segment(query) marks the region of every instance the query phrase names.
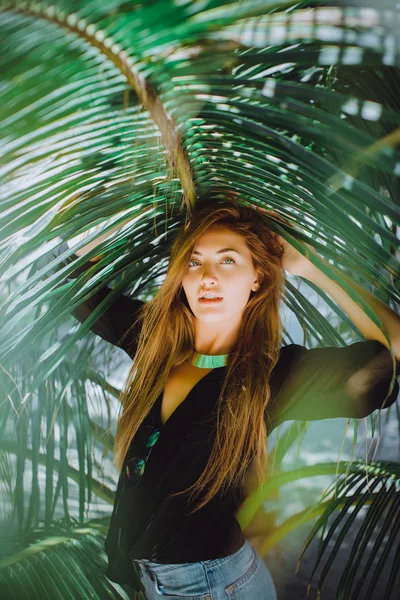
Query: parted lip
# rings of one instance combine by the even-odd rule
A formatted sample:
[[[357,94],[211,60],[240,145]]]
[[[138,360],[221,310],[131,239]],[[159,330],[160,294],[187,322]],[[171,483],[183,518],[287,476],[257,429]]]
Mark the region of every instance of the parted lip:
[[[222,298],[220,299],[224,298],[215,292],[210,290],[206,290],[208,291],[202,291],[201,296],[200,294],[199,299],[204,298],[205,295],[207,294],[211,294],[217,296],[217,298]]]

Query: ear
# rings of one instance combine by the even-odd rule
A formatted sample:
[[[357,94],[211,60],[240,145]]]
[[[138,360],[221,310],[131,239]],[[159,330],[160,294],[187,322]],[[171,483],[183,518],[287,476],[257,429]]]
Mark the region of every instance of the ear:
[[[263,278],[262,273],[258,270],[256,270],[256,277],[254,281],[253,282],[252,288],[251,288],[253,292],[257,291],[260,287],[260,282],[261,282]]]

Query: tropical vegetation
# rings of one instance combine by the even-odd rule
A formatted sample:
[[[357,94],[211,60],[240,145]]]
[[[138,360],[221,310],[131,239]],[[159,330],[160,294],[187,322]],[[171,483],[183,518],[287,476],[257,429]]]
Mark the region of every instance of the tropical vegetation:
[[[127,598],[126,590],[106,579],[104,543],[117,479],[112,453],[119,394],[121,353],[90,332],[90,327],[119,293],[131,294],[146,301],[155,294],[166,272],[169,251],[177,228],[191,216],[200,195],[212,201],[225,193],[274,211],[298,225],[301,233],[270,217],[270,227],[304,253],[305,240],[328,261],[321,268],[332,278],[334,265],[393,308],[400,303],[398,233],[400,218],[397,190],[399,170],[399,9],[393,1],[353,0],[302,1],[286,0],[107,0],[36,2],[28,0],[0,0],[1,136],[0,259],[1,263],[0,374],[2,389],[0,415],[0,487],[3,508],[0,565],[1,596],[8,599]],[[246,501],[239,516],[242,526],[253,535],[263,535],[258,549],[263,556],[300,524],[313,520],[302,551],[320,533],[318,560],[329,554],[317,584],[319,591],[360,511],[367,509],[336,591],[339,599],[378,598],[377,584],[385,564],[391,574],[380,589],[381,599],[394,597],[400,552],[392,559],[399,535],[400,463],[364,460],[323,462],[298,470],[289,470],[285,459],[308,425],[295,423],[278,436],[271,452],[274,467],[269,481]],[[306,347],[344,345],[364,337],[340,308],[312,283],[308,287],[324,301],[328,313],[324,316],[299,289],[297,277],[288,277],[284,309],[296,315]],[[316,503],[281,523],[268,513],[268,500],[288,482],[328,474],[333,482]],[[82,325],[71,317],[72,309],[106,283],[114,292]],[[72,249],[40,269],[38,260],[66,239],[75,239]],[[68,255],[113,229],[114,233],[72,264],[63,262]],[[75,279],[67,279],[71,272],[101,251],[101,259]],[[340,283],[380,327],[380,321],[342,277]],[[378,412],[369,418],[373,436]],[[285,343],[294,342],[290,330],[285,330]],[[355,443],[358,423],[353,421]]]

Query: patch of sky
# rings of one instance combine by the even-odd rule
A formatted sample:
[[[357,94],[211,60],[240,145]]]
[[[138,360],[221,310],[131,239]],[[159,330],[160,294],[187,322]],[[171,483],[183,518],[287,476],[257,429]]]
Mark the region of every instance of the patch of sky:
[[[358,113],[359,109],[359,100],[356,98],[350,98],[346,100],[344,104],[342,104],[341,109],[344,112],[350,114],[355,115]]]
[[[272,97],[275,95],[276,81],[277,80],[272,79],[268,79],[265,83],[262,92],[263,95],[268,97]],[[267,70],[263,72],[263,73],[267,74]]]
[[[325,7],[321,8],[316,8],[316,16],[319,23],[323,23],[332,24],[333,22],[340,23],[343,21],[343,9],[340,7]]]
[[[316,28],[316,38],[322,41],[338,42],[342,41],[343,37],[343,30],[329,26],[325,26],[320,26]]]
[[[385,65],[388,65],[392,66],[396,65],[396,56],[395,49],[393,48],[387,48],[384,55],[382,59],[382,63]]]
[[[368,31],[370,32],[365,32],[361,33],[358,37],[358,43],[362,46],[370,48],[380,49],[382,42],[382,36],[374,32]]]
[[[318,64],[330,65],[339,63],[340,52],[340,48],[337,46],[329,46],[321,49],[320,54],[318,58]]]
[[[390,218],[385,215],[383,215],[383,218],[386,224],[389,228],[392,228],[393,224],[393,223]]]
[[[348,216],[357,226],[361,228],[361,224],[357,219],[356,220],[354,216],[349,214]]]
[[[382,111],[382,106],[376,103],[367,101],[363,105],[361,111],[361,115],[364,119],[372,121],[377,121],[381,117]]]
[[[387,33],[384,39],[383,44],[385,48],[389,49],[389,48],[394,50],[397,46],[397,40],[394,34],[388,33]]]
[[[362,19],[365,24],[365,25],[370,26],[374,24],[378,24],[377,22],[380,17],[376,9],[363,7],[358,11],[359,15],[359,18]]]
[[[287,27],[280,25],[275,24],[274,26],[270,28],[270,32],[269,41],[270,44],[277,44],[281,43],[285,41],[287,36]]]
[[[240,39],[241,43],[247,46],[260,47],[266,46],[270,41],[271,36],[265,31],[259,30],[254,31],[252,30],[244,30],[240,35]]]
[[[356,44],[357,40],[357,34],[356,32],[351,30],[348,30],[344,32],[344,40],[346,44]]]
[[[355,46],[351,46],[346,48],[342,54],[342,61],[341,59],[342,64],[347,64],[352,65],[361,64],[364,51],[363,49]]]

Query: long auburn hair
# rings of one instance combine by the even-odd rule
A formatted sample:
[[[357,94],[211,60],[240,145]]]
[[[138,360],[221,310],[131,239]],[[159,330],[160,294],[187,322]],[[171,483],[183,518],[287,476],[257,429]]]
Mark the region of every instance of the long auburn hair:
[[[182,285],[182,280],[197,240],[212,226],[224,226],[242,236],[251,252],[254,266],[258,273],[259,289],[251,293],[242,315],[241,327],[236,341],[228,356],[226,374],[217,405],[217,424],[215,440],[208,462],[203,472],[194,484],[172,496],[187,493],[201,497],[190,514],[198,510],[212,499],[219,490],[225,490],[232,486],[243,486],[247,469],[253,460],[258,484],[265,482],[267,477],[268,447],[266,424],[267,415],[266,410],[271,395],[269,381],[271,373],[278,360],[282,339],[282,326],[279,311],[285,288],[285,277],[280,262],[281,250],[265,221],[253,208],[241,205],[230,197],[214,201],[200,200],[189,222],[180,228],[173,243],[166,277],[156,295],[144,305],[133,326],[141,322],[137,350],[125,387],[121,393],[122,412],[119,418],[115,441],[115,465],[120,469],[135,433],[165,386],[171,368],[190,358],[194,347],[195,317],[189,306]]]

